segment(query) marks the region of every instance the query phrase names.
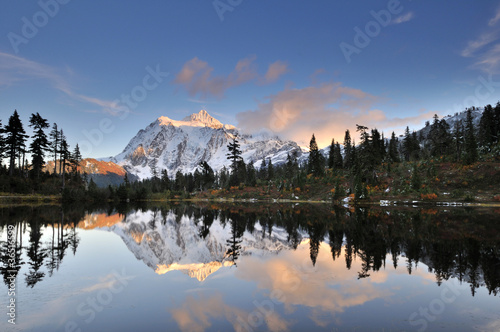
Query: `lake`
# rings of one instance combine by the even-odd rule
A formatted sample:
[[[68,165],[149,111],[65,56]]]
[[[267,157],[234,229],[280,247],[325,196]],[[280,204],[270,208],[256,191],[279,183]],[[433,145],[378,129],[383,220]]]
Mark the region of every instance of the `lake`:
[[[204,202],[195,204],[174,204],[85,208],[81,206],[22,206],[0,209],[1,254],[3,282],[0,288],[0,300],[3,310],[0,327],[4,331],[347,331],[500,331],[500,210],[479,208],[411,207],[336,207],[326,204],[267,204],[253,203],[229,204]]]

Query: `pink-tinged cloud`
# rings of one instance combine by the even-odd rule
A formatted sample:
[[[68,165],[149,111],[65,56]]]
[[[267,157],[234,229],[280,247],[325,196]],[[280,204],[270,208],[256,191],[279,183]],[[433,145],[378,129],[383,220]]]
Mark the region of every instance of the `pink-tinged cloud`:
[[[178,308],[171,310],[172,317],[177,322],[178,326],[181,331],[188,331],[201,332],[206,330],[211,327],[214,320],[226,320],[232,324],[234,331],[248,331],[249,319],[252,312],[247,312],[232,305],[226,304],[220,294],[216,294],[208,297],[201,293],[199,296],[188,296],[183,304]],[[283,319],[273,311],[266,314],[265,324],[262,327],[266,326],[268,331],[276,332],[283,331],[288,331],[290,323]]]
[[[250,56],[239,61],[232,72],[227,76],[212,76],[214,69],[206,62],[201,60],[196,57],[188,61],[177,75],[173,83],[181,85],[187,90],[190,96],[194,97],[200,94],[202,97],[213,96],[221,98],[227,89],[243,84],[257,77],[257,71],[253,63],[256,56]]]
[[[338,83],[328,83],[317,86],[311,86],[299,89],[289,88],[268,97],[268,102],[259,104],[258,109],[241,112],[236,115],[238,126],[245,132],[254,132],[264,129],[271,130],[283,138],[293,140],[306,146],[314,132],[320,148],[331,143],[332,138],[339,142],[343,141],[345,130],[349,129],[356,142],[358,139],[355,133],[356,124],[364,125],[370,128],[377,128],[381,130],[388,128],[405,127],[412,124],[417,124],[423,120],[432,118],[433,112],[423,112],[415,116],[403,118],[390,118],[381,110],[374,107],[376,103],[383,100],[379,97],[375,96],[358,89],[346,87]]]
[[[500,72],[500,44],[497,44],[485,52],[481,55],[477,57],[477,61],[474,65],[473,63],[473,67],[481,70],[486,73],[491,74]]]
[[[283,75],[289,72],[289,68],[287,63],[281,61],[277,61],[269,65],[268,69],[264,77],[263,82],[266,84],[275,82]]]
[[[174,80],[174,83],[183,87],[191,97],[199,96],[203,98],[211,96],[222,98],[228,89],[253,81],[260,84],[268,84],[276,82],[279,78],[290,71],[288,64],[282,61],[277,61],[269,65],[267,72],[263,75],[259,75],[255,61],[257,57],[253,55],[239,60],[230,74],[226,76],[222,75],[214,76],[214,68],[204,61],[196,57],[186,62]]]

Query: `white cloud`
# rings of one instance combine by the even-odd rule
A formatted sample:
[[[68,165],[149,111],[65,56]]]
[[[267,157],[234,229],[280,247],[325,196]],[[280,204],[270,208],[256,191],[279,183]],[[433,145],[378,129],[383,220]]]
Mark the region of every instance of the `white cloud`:
[[[498,35],[497,31],[492,31],[490,32],[481,34],[476,40],[470,41],[469,41],[467,46],[461,53],[462,56],[466,57],[470,57],[474,56],[476,52],[485,46],[488,45],[498,39]]]
[[[490,20],[488,24],[491,27],[495,25],[496,25],[496,24],[500,19],[500,6],[497,10],[496,15],[491,19]]]
[[[399,24],[404,23],[409,21],[414,17],[414,13],[413,12],[409,12],[405,14],[397,17],[390,23],[395,24]]]
[[[461,55],[465,57],[475,58],[475,62],[470,67],[475,68],[487,73],[498,73],[500,68],[500,44],[497,42],[500,38],[500,29],[495,27],[500,19],[500,6],[493,17],[488,22],[488,31],[481,33],[477,39],[469,41],[466,47],[462,50]]]
[[[55,89],[62,92],[71,98],[78,101],[100,107],[101,111],[113,115],[123,114],[123,110],[114,102],[80,94],[75,92],[70,84],[64,76],[64,72],[73,75],[71,68],[66,68],[64,71],[17,56],[11,54],[0,52],[0,87],[7,87],[19,84],[20,82],[32,80],[43,80],[48,82]]]

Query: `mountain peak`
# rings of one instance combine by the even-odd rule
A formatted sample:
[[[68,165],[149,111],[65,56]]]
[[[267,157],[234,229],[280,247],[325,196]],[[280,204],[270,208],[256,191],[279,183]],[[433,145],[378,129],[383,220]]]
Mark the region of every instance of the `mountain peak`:
[[[226,129],[234,129],[234,127],[229,125],[224,126],[221,122],[209,115],[205,110],[201,110],[200,112],[192,114],[179,121],[170,119],[169,117],[163,116],[158,119],[159,124],[166,126],[171,125],[177,127],[185,126],[196,127],[210,127],[215,129],[219,129],[226,126]]]
[[[190,122],[198,122],[204,124],[208,127],[216,128],[220,128],[223,126],[221,122],[209,115],[207,111],[205,110],[200,110],[200,112],[191,114],[191,115],[186,117],[181,121]]]

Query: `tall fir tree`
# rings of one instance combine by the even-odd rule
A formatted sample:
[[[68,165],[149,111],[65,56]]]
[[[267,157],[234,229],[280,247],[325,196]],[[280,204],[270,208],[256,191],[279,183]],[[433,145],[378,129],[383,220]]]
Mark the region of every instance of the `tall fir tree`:
[[[309,154],[307,170],[309,174],[313,174],[315,176],[320,176],[324,174],[324,158],[320,152],[316,140],[315,136],[313,133],[309,146]]]
[[[412,147],[413,145],[411,141],[412,139],[410,131],[408,125],[405,130],[405,132],[403,142],[403,150],[404,156],[406,161],[409,161],[411,156],[412,151]]]
[[[240,145],[237,139],[237,135],[235,135],[232,140],[232,141],[228,143],[227,147],[229,152],[226,154],[227,158],[227,159],[231,161],[231,168],[233,172],[236,172],[238,167],[238,162],[243,158],[241,157],[242,151],[241,153]]]
[[[267,167],[266,158],[264,157],[261,163],[261,165],[259,169],[259,178],[265,180],[267,179]]]
[[[485,107],[480,120],[479,127],[479,145],[486,147],[491,147],[495,141],[495,135],[496,137],[495,128],[496,126],[494,116],[494,111],[491,105],[484,106]]]
[[[245,164],[241,156],[242,152],[240,148],[240,145],[237,139],[237,135],[235,135],[232,140],[228,143],[227,147],[229,152],[226,155],[227,159],[231,161],[231,168],[230,185],[237,185],[241,182],[243,182],[246,175],[246,165],[242,170],[241,167],[245,165]]]
[[[495,144],[500,142],[500,100],[496,105],[494,109],[494,114],[493,118],[494,122],[493,131],[493,141]]]
[[[389,155],[389,158],[391,162],[398,162],[400,161],[398,149],[398,140],[394,132],[394,130],[391,135],[391,139],[390,139],[388,151]]]
[[[70,163],[72,168],[72,172],[76,174],[79,174],[79,172],[78,168],[82,160],[82,156],[80,151],[78,143],[77,143],[73,151],[73,153],[71,153],[71,158]]]
[[[351,140],[350,131],[347,129],[345,132],[344,143],[343,141],[344,149],[344,168],[349,169],[353,166],[352,163],[352,149],[353,149]]]
[[[270,157],[267,164],[267,180],[273,180],[275,175],[274,168],[274,164],[273,166],[272,161]]]
[[[59,151],[58,151],[60,158],[60,174],[62,174],[62,183],[63,189],[65,186],[65,178],[67,161],[71,160],[71,155],[67,141],[65,136],[62,129],[61,129],[60,134],[61,142]]]
[[[5,134],[6,132],[5,143],[7,152],[7,156],[9,159],[9,174],[12,176],[14,172],[16,158],[20,159],[20,158],[25,150],[25,143],[28,136],[25,131],[22,122],[19,117],[17,110],[15,110],[13,114],[9,119],[8,123],[5,127]],[[20,163],[18,161],[18,167],[20,167]]]
[[[339,142],[336,142],[335,146],[334,155],[334,168],[337,169],[342,169],[343,167],[343,159]]]
[[[332,138],[331,144],[329,148],[329,153],[327,165],[329,169],[334,169],[335,167],[335,140]]]
[[[44,157],[46,152],[49,150],[49,141],[46,134],[44,130],[50,127],[48,121],[45,119],[37,112],[36,114],[32,114],[29,121],[30,122],[29,126],[33,128],[34,132],[32,137],[33,139],[30,145],[30,152],[32,156],[32,163],[34,176],[38,179],[45,163]]]
[[[60,132],[56,123],[53,123],[52,130],[49,135],[49,136],[51,140],[51,147],[54,157],[54,174],[58,173],[57,172],[57,156],[59,148],[60,142]]]
[[[461,160],[464,141],[464,132],[463,125],[461,120],[460,120],[455,123],[453,131],[453,137],[455,148],[455,158],[457,162]]]
[[[382,135],[376,128],[371,130],[371,145],[373,158],[375,165],[380,164],[385,157],[385,144],[383,136],[383,132]]]
[[[255,186],[256,184],[256,171],[254,166],[252,162],[249,162],[246,167],[247,174],[246,177],[246,184],[249,186]]]
[[[466,164],[471,164],[477,161],[478,158],[477,145],[475,134],[474,124],[473,123],[472,111],[469,107],[466,114],[465,133],[465,156],[464,160]]]

